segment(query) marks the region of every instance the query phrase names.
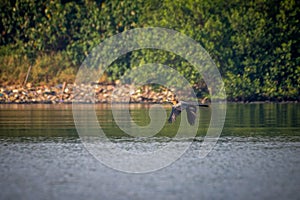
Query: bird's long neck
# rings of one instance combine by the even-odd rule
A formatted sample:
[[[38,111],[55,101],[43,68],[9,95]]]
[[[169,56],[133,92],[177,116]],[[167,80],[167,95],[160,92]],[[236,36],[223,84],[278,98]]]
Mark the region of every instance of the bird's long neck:
[[[181,105],[184,106],[193,106],[206,107],[210,107],[206,104],[199,104],[198,102],[192,101],[190,102],[180,101]]]

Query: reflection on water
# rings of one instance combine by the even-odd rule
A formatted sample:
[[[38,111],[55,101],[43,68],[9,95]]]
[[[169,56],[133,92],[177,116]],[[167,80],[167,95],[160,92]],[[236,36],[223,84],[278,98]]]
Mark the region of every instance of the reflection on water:
[[[300,104],[278,104],[271,103],[267,104],[231,104],[228,106],[228,110],[225,124],[225,128],[223,132],[223,136],[226,135],[244,136],[248,137],[251,136],[255,137],[256,135],[267,136],[300,135]]]
[[[227,117],[222,135],[212,152],[204,159],[199,159],[199,147],[209,123],[210,109],[201,109],[198,135],[186,153],[178,160],[171,165],[154,173],[140,174],[129,174],[118,172],[103,165],[94,158],[84,147],[76,132],[72,115],[71,105],[0,105],[0,186],[1,190],[0,199],[299,199],[300,171],[300,104],[229,104],[227,108]],[[117,128],[113,120],[110,105],[96,105],[96,111],[100,125],[108,134],[113,142],[117,143],[119,147],[132,151],[150,151],[169,142],[180,143],[190,142],[191,138],[179,138],[174,141],[170,138],[178,128],[179,120],[174,124],[169,124],[157,135],[160,137],[144,138],[125,137],[124,133]],[[150,119],[148,113],[149,105],[132,105],[130,114],[137,124],[147,125]],[[171,106],[166,106],[168,113]]]
[[[241,136],[270,135],[299,135],[300,121],[300,104],[271,104],[228,104],[226,120],[222,136],[236,135]],[[73,118],[71,105],[0,105],[0,136],[77,136]],[[99,123],[101,127],[108,136],[117,137],[128,136],[119,129],[114,120],[110,104],[101,104],[95,106],[96,111]],[[147,125],[150,121],[148,113],[150,105],[135,104],[131,106],[130,114],[135,123],[141,126]],[[200,112],[198,135],[203,136],[205,135],[210,122],[211,110],[203,107]],[[179,126],[180,118],[173,124],[166,123],[164,127],[156,136],[174,136]],[[165,105],[168,115],[172,106]],[[92,106],[90,105],[82,105],[85,106]]]
[[[20,105],[10,104],[8,105],[0,105],[1,110],[0,115],[0,135],[5,136],[71,136],[75,136],[77,132],[74,132],[74,125],[71,107],[71,105],[43,105],[39,104],[35,105]]]

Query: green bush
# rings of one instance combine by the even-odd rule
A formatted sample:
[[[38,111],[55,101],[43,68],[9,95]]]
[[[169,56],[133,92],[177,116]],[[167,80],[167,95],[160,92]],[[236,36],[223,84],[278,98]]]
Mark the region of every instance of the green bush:
[[[299,100],[300,82],[299,29],[300,1],[293,0],[271,1],[256,0],[250,1],[234,0],[230,1],[216,0],[184,0],[144,1],[140,0],[128,1],[123,0],[101,1],[88,0],[70,1],[36,0],[38,1],[18,0],[12,1],[4,0],[0,4],[1,19],[0,24],[0,73],[0,83],[21,83],[25,78],[29,64],[33,65],[29,81],[37,83],[43,82],[52,84],[63,81],[72,81],[80,64],[93,48],[106,38],[116,34],[133,28],[155,26],[164,27],[174,29],[192,38],[201,44],[212,57],[219,69],[224,80],[227,93],[229,99],[249,101],[260,100]],[[108,80],[117,80],[127,71],[144,63],[151,63],[156,62],[169,64],[187,78],[199,90],[198,94],[204,96],[208,95],[206,86],[198,73],[191,65],[180,58],[167,52],[152,50],[143,50],[127,54],[111,65],[106,74]]]

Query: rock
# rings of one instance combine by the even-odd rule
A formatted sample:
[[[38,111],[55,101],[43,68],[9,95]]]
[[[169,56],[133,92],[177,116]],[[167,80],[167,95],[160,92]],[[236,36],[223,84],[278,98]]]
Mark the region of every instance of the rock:
[[[110,91],[114,90],[115,87],[112,85],[107,85],[107,90]]]
[[[32,87],[32,83],[27,83],[26,86],[26,88],[31,88]]]
[[[78,86],[79,85],[67,84],[65,83],[61,85],[54,87],[43,86],[37,87],[33,87],[31,83],[29,83],[23,88],[20,86],[14,86],[0,87],[0,102],[13,103],[69,103],[74,101],[85,103],[92,102],[100,103],[117,102],[132,102],[139,103],[143,102],[156,103],[160,103],[169,102],[175,99],[175,95],[171,90],[164,88],[154,90],[148,86],[144,86],[137,88],[133,86],[124,84],[119,86],[113,85],[105,85],[101,84],[87,85],[82,84]],[[75,91],[76,93],[72,92]]]

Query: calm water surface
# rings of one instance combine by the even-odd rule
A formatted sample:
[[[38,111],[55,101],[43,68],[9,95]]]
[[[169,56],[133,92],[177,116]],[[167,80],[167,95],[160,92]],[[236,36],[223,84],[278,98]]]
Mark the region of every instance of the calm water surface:
[[[225,125],[220,139],[208,156],[203,159],[199,158],[199,146],[210,122],[210,109],[201,109],[198,135],[186,153],[178,160],[169,166],[158,171],[145,174],[130,174],[116,171],[105,166],[95,159],[84,147],[79,138],[75,128],[72,114],[71,105],[0,105],[0,195],[0,199],[299,199],[300,173],[300,104],[228,104],[227,109],[227,115]],[[96,112],[102,128],[113,141],[123,146],[129,146],[133,148],[140,143],[139,139],[127,137],[122,131],[117,128],[113,120],[109,105],[96,105]],[[163,130],[154,137],[145,142],[146,147],[150,149],[159,143],[165,143],[172,142],[169,137],[173,136],[179,125],[178,121],[172,125],[166,124]],[[143,105],[134,105],[131,109],[131,115],[137,124],[146,126],[150,119],[147,113],[149,106]],[[171,108],[166,106],[168,113]],[[183,140],[178,142],[187,142]]]

